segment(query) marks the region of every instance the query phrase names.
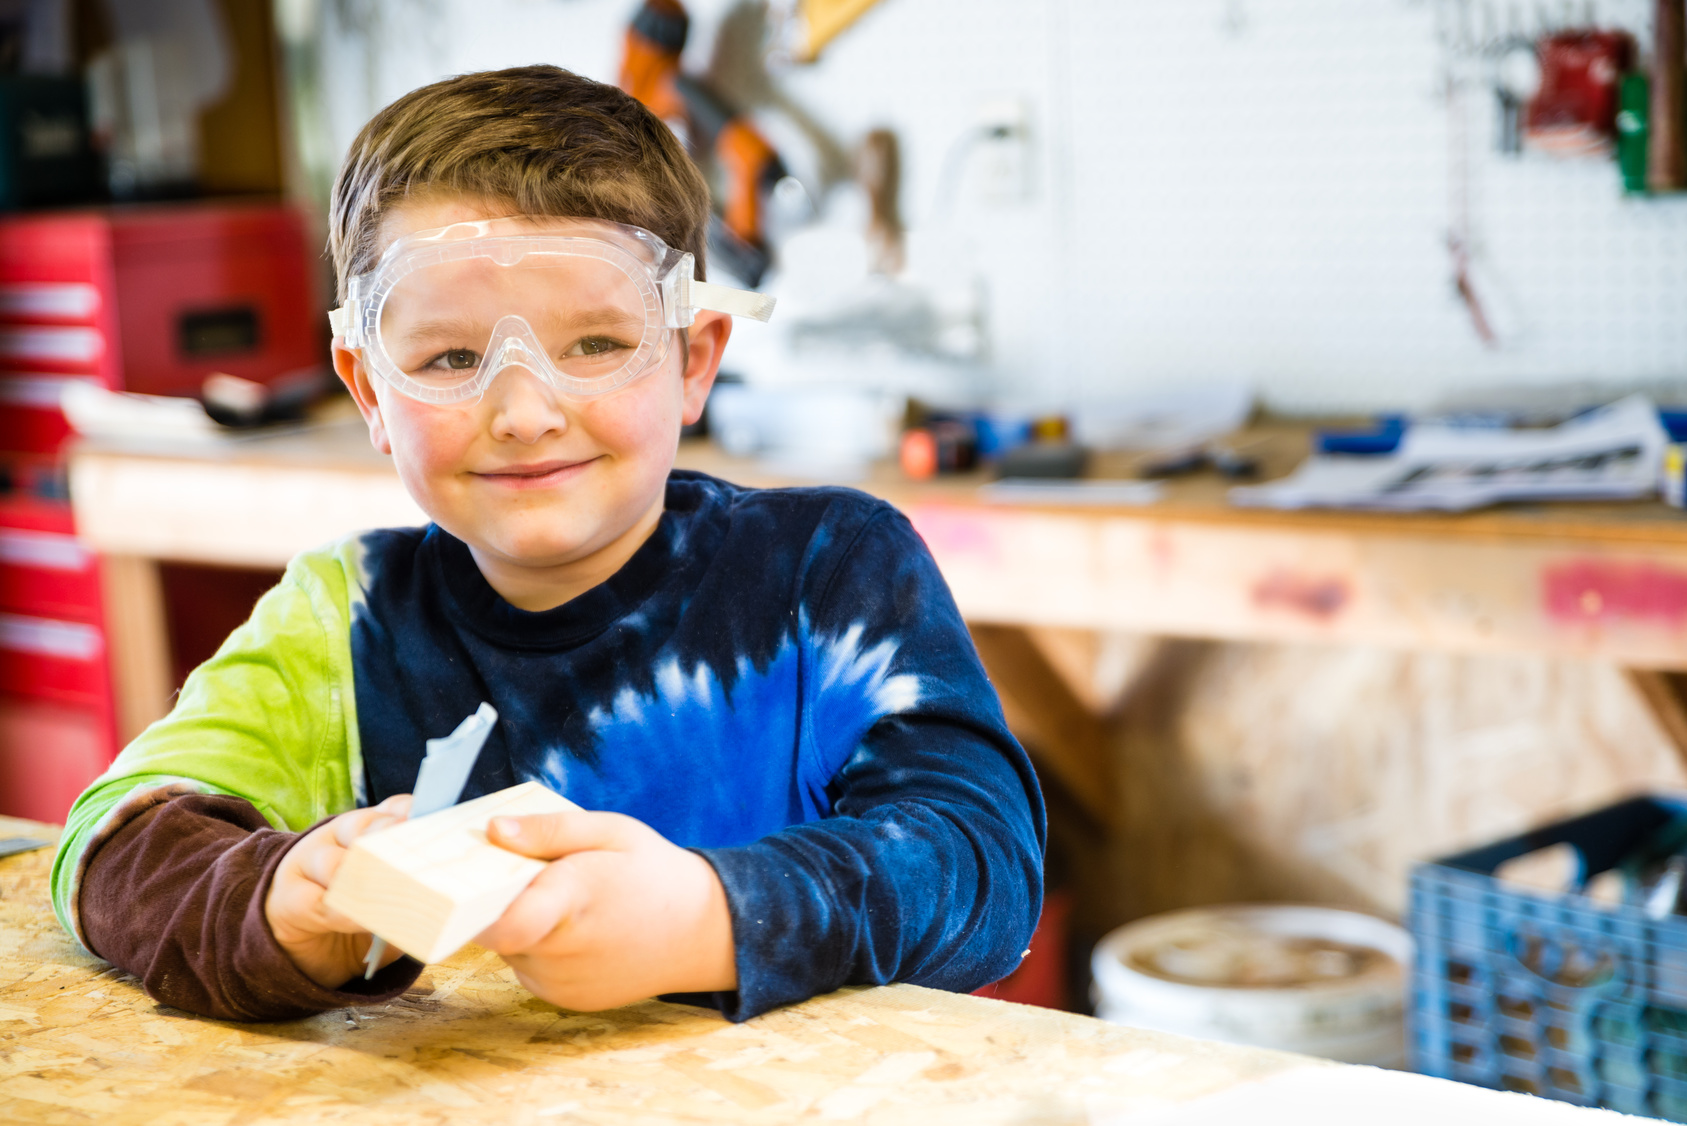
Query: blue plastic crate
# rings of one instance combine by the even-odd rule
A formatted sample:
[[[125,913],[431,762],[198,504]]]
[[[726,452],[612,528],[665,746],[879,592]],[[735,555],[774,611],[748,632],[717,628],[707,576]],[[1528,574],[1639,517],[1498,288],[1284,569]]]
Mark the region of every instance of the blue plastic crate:
[[[1578,853],[1585,878],[1612,868],[1671,820],[1687,815],[1687,800],[1641,797],[1476,850],[1417,866],[1411,877],[1407,922],[1416,942],[1408,1036],[1410,1066],[1420,1072],[1495,1088],[1524,1091],[1564,1101],[1687,1122],[1687,917],[1654,920],[1635,909],[1598,903],[1578,895],[1539,892],[1497,881],[1492,872],[1506,861],[1549,846],[1569,843]]]

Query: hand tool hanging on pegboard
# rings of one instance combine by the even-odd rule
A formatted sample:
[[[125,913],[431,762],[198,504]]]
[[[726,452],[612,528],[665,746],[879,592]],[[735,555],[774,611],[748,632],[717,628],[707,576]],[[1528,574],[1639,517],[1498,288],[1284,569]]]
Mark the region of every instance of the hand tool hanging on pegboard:
[[[746,117],[702,81],[683,72],[680,60],[689,34],[689,16],[679,0],[646,0],[627,29],[619,85],[671,125],[684,138],[693,157],[717,182],[715,193],[718,212],[711,216],[709,235],[710,259],[751,288],[758,286],[770,262],[765,229],[766,196],[788,173],[776,150]]]

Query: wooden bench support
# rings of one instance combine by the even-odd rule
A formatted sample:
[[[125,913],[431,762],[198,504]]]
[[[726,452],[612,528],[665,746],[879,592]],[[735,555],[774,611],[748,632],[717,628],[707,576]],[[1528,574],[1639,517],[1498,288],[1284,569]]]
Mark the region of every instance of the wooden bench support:
[[[1627,677],[1653,718],[1674,748],[1683,765],[1687,767],[1687,673],[1647,669],[1627,669]]]
[[[1116,821],[1118,802],[1112,760],[1112,723],[1087,705],[1025,628],[976,623],[969,626],[987,672],[1002,698],[1011,726],[1022,733],[1039,766],[1049,771],[1079,801],[1086,813],[1105,829]]]

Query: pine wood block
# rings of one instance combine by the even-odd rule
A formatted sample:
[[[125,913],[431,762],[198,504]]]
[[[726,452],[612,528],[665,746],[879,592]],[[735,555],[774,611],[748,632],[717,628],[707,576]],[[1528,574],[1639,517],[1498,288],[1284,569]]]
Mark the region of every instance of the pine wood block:
[[[493,817],[562,812],[580,807],[535,782],[528,782],[360,837],[348,851],[325,896],[324,903],[425,964],[444,960],[493,922],[544,868],[546,863],[499,848],[487,841],[486,828]]]

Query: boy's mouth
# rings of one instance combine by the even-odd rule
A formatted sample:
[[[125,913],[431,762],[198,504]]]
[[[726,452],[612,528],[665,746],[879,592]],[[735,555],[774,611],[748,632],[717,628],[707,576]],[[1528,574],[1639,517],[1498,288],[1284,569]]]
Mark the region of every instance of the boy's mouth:
[[[514,488],[542,488],[556,485],[581,474],[596,458],[574,461],[561,459],[501,467],[497,469],[477,472],[475,476],[502,486]]]

